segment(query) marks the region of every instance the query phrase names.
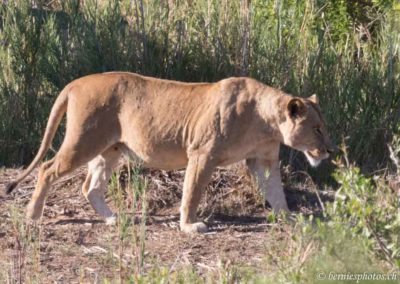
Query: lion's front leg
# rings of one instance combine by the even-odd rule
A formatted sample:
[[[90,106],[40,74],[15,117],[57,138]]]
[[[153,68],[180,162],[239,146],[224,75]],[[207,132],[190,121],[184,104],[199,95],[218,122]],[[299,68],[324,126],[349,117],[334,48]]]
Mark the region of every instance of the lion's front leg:
[[[277,214],[283,211],[285,212],[289,212],[287,202],[284,194],[279,166],[279,160],[271,160],[251,159],[247,159],[246,164],[249,170],[252,177],[253,181],[258,188],[262,193],[265,200],[269,202],[269,203],[273,209]],[[270,171],[268,177],[266,177],[266,170]]]
[[[180,226],[181,230],[187,233],[201,233],[207,231],[207,226],[202,222],[197,222],[197,217],[196,215],[198,206],[200,202],[202,194],[206,185],[207,185],[209,181],[214,168],[211,164],[206,155],[204,154],[190,157],[186,170],[183,189],[182,201],[180,211]]]

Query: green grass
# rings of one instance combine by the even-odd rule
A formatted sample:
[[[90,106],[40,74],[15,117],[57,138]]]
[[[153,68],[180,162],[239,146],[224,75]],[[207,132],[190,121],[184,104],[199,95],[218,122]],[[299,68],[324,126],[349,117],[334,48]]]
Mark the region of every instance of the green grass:
[[[147,181],[142,179],[139,174],[140,166],[134,165],[131,169],[131,163],[127,160],[126,165],[128,169],[126,179],[126,188],[121,188],[120,183],[120,177],[119,173],[115,173],[111,178],[110,193],[113,197],[114,203],[118,211],[117,216],[116,229],[118,233],[118,256],[117,271],[119,271],[118,280],[121,283],[132,276],[139,277],[144,274],[145,254],[146,222],[147,210],[147,202],[146,197]],[[124,261],[124,252],[129,251],[133,259],[129,261]],[[137,214],[140,208],[140,222],[137,222]],[[114,258],[113,254],[110,258]]]
[[[59,91],[74,78],[93,73],[114,70],[130,71],[158,77],[187,81],[214,81],[230,76],[250,76],[295,95],[307,96],[318,93],[333,139],[340,144],[344,138],[350,149],[350,158],[358,162],[363,169],[376,169],[387,164],[388,154],[385,144],[390,140],[399,122],[400,36],[399,5],[394,1],[373,1],[371,5],[362,6],[344,1],[275,1],[269,0],[239,1],[169,1],[149,0],[100,2],[91,0],[78,5],[78,1],[53,1],[52,6],[40,5],[33,10],[29,0],[17,0],[1,6],[0,15],[2,26],[0,53],[0,160],[2,165],[18,165],[30,162],[39,145],[50,108]],[[56,139],[56,148],[62,138],[61,132]]]
[[[41,234],[41,225],[33,222],[27,222],[23,216],[23,213],[21,209],[17,204],[14,203],[9,206],[10,218],[5,222],[10,222],[11,234],[14,241],[10,256],[6,259],[2,259],[2,266],[0,270],[0,281],[7,283],[23,283],[27,282],[32,283],[40,283],[44,276],[41,270],[40,254]]]

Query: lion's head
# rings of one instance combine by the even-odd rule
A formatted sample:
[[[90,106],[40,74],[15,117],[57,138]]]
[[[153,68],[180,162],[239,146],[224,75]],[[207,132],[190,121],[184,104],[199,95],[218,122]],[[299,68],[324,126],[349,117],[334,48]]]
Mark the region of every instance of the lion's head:
[[[322,160],[328,158],[333,151],[333,147],[329,138],[325,122],[319,106],[319,101],[316,95],[313,95],[307,99],[294,97],[285,102],[285,111],[284,116],[285,118],[279,127],[283,137],[283,143],[295,149],[303,152],[306,156],[311,165],[315,167],[319,165]]]

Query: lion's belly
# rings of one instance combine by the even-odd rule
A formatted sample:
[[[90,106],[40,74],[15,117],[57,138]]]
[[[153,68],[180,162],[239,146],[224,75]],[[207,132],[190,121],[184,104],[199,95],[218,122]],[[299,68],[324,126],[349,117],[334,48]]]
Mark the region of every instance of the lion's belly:
[[[186,153],[183,151],[162,151],[162,149],[159,149],[142,158],[143,166],[148,167],[161,169],[166,170],[175,170],[185,168],[187,165],[188,161]]]
[[[131,158],[141,164],[145,167],[154,168],[165,170],[173,170],[186,168],[188,161],[187,151],[184,147],[172,140],[164,140],[140,139],[144,137],[136,136],[137,138],[123,143],[128,147],[125,151]],[[256,157],[257,153],[254,148],[250,145],[243,144],[238,142],[239,143],[228,144],[223,147],[220,151],[212,153],[217,162],[216,167],[224,167],[247,158]]]
[[[132,159],[145,167],[154,168],[165,170],[172,170],[181,169],[186,167],[188,161],[187,156],[185,150],[176,145],[167,144],[155,145],[151,143],[147,143],[146,145],[140,145],[140,143],[124,143],[128,147],[123,151]]]

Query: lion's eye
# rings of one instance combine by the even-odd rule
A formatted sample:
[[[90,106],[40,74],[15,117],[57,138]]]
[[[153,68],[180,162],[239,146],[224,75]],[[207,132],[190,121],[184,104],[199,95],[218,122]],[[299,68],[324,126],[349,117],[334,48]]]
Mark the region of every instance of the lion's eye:
[[[316,128],[314,129],[317,134],[322,136],[322,133],[320,128]]]

